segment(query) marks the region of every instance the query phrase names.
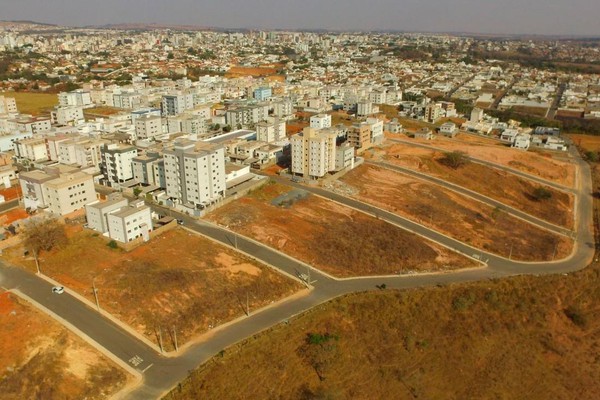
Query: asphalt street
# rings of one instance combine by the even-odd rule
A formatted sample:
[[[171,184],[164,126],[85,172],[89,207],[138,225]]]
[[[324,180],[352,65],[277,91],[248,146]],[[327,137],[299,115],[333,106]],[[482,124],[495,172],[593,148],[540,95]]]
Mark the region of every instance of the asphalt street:
[[[56,295],[51,293],[51,284],[29,272],[0,264],[0,286],[8,289],[16,288],[82,331],[100,346],[143,373],[143,383],[126,397],[130,399],[151,399],[159,397],[187,376],[189,372],[209,359],[220,351],[279,323],[287,323],[293,316],[334,298],[352,292],[374,290],[376,285],[386,284],[389,288],[402,289],[482,280],[521,274],[566,273],[584,268],[592,260],[595,248],[592,223],[591,177],[589,167],[584,161],[576,157],[580,170],[578,186],[576,190],[579,194],[576,223],[576,246],[574,254],[569,259],[546,263],[522,263],[484,252],[406,219],[353,199],[345,197],[317,187],[295,183],[279,178],[275,179],[378,217],[470,256],[475,256],[487,261],[487,267],[444,273],[363,278],[340,280],[333,279],[311,268],[310,273],[313,289],[305,296],[293,298],[266,309],[260,310],[237,322],[217,330],[204,342],[190,345],[178,357],[164,357],[95,311],[68,294]],[[306,265],[277,251],[220,227],[202,221],[198,222],[186,216],[178,215],[183,220],[186,227],[220,242],[234,247],[288,274],[296,277],[307,272]]]

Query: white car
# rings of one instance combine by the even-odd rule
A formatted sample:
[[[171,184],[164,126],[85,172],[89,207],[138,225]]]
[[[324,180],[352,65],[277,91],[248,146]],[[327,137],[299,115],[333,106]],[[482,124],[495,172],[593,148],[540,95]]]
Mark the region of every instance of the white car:
[[[52,292],[56,294],[60,294],[64,293],[64,287],[60,286],[56,286],[52,288]]]

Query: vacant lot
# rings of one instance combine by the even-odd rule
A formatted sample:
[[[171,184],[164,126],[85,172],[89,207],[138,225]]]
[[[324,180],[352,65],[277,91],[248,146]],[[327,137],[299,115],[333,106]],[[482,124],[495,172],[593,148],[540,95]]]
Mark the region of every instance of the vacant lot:
[[[536,200],[533,194],[540,184],[505,171],[472,162],[466,164],[457,168],[453,168],[444,164],[444,153],[420,148],[416,148],[402,144],[392,144],[383,148],[385,152],[379,158],[375,151],[375,157],[390,163],[420,171],[485,195],[532,215],[555,224],[571,228],[573,224],[573,208],[574,200],[573,195],[544,185],[543,187],[551,193],[551,198],[543,201]]]
[[[225,76],[230,78],[251,76],[256,77],[263,77],[277,74],[277,68],[261,67],[249,67],[235,66],[230,68],[227,72]]]
[[[444,248],[385,222],[332,202],[286,186],[271,183],[234,203],[221,208],[209,215],[210,219],[286,253],[338,277],[391,274],[410,271],[443,270],[478,266],[474,262]]]
[[[550,153],[538,151],[524,151],[508,147],[504,144],[495,140],[462,133],[452,139],[437,135],[435,139],[430,141],[421,139],[409,139],[405,136],[388,134],[387,136],[444,149],[448,151],[461,151],[475,158],[491,162],[512,168],[569,187],[574,187],[575,181],[576,167],[573,163],[555,158]],[[417,149],[412,146],[408,149]],[[399,147],[398,151],[404,151]]]
[[[127,375],[94,349],[52,319],[11,293],[1,292],[0,298],[0,341],[2,348],[0,355],[0,397],[7,400],[36,399],[106,399],[123,387],[128,379]]]
[[[69,232],[69,246],[42,256],[41,267],[43,272],[93,301],[92,280],[98,289],[101,306],[138,331],[154,341],[157,330],[175,327],[179,345],[197,335],[244,314],[247,294],[253,310],[292,294],[300,288],[300,284],[278,274],[271,269],[209,240],[181,229],[167,232],[129,253],[112,249],[95,233],[76,227]],[[11,251],[11,261],[35,270],[33,260],[21,260],[19,248]]]
[[[119,113],[120,112],[124,110],[117,108],[113,107],[103,106],[104,107],[99,107],[89,108],[84,110],[84,114],[87,118],[102,117],[108,116]]]
[[[18,110],[20,113],[36,115],[47,114],[58,104],[58,97],[56,94],[40,93],[18,92],[12,92],[8,93],[4,93],[4,97],[13,97],[16,101]]]
[[[254,398],[290,399],[465,399],[594,400],[600,398],[600,367],[598,363],[600,343],[600,268],[594,267],[571,276],[521,277],[438,288],[362,293],[335,300],[230,349],[198,369],[165,399],[172,400],[211,399],[245,399],[250,392]]]
[[[354,197],[421,223],[478,248],[507,257],[526,261],[559,259],[571,254],[572,242],[564,237],[556,235],[511,216],[505,212],[491,207],[433,184],[427,183],[380,167],[361,165],[343,177],[340,183],[348,186],[339,188],[347,193],[355,192]]]
[[[600,136],[589,135],[579,134],[569,134],[568,137],[572,139],[573,143],[585,151],[589,151],[596,152],[600,151]]]

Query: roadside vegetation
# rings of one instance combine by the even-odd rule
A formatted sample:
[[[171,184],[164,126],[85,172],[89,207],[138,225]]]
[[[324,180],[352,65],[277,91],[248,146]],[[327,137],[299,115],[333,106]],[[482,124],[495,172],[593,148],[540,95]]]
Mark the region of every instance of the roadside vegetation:
[[[244,399],[249,392],[256,398],[301,399],[362,399],[383,398],[406,399],[471,399],[494,398],[543,400],[550,399],[574,399],[591,400],[600,398],[600,371],[597,360],[597,349],[600,344],[600,268],[597,264],[585,270],[568,276],[519,277],[482,282],[404,291],[380,291],[354,294],[334,300],[240,344],[227,349],[195,371],[167,396],[165,400],[218,399]]]

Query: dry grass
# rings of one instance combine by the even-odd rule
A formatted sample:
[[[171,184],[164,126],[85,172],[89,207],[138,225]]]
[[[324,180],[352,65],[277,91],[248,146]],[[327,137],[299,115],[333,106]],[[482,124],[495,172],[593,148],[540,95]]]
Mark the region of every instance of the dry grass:
[[[84,110],[84,113],[86,117],[97,117],[95,116],[101,117],[108,116],[119,113],[120,112],[124,110],[117,108],[113,107],[103,106],[104,107],[99,107],[89,108]]]
[[[588,151],[596,152],[600,151],[600,136],[589,135],[581,134],[568,134],[568,137],[572,139],[573,143],[583,150]]]
[[[552,193],[552,198],[547,201],[537,201],[532,195],[535,189],[543,185],[508,172],[477,163],[469,163],[455,169],[443,164],[444,153],[425,149],[416,149],[408,145],[396,144],[384,148],[385,154],[378,155],[385,161],[401,166],[410,168],[442,179],[460,186],[477,192],[532,215],[560,226],[573,227],[573,213],[574,195],[547,186],[543,186]],[[510,160],[509,164],[515,164],[520,161]],[[565,170],[557,169],[556,172],[565,172]]]
[[[335,276],[344,277],[390,274],[414,271],[446,270],[478,266],[474,262],[440,246],[385,222],[313,195],[295,201],[286,208],[271,204],[271,200],[281,194],[290,192],[292,188],[277,184],[269,184],[234,203],[231,203],[208,215],[211,220],[266,244]]]
[[[511,216],[505,212],[445,189],[437,185],[431,184],[379,167],[362,165],[345,175],[340,181],[358,190],[358,199],[406,217],[481,249],[507,257],[525,261],[543,261],[562,258],[570,254],[572,249],[572,241],[562,236],[556,235]]]
[[[467,399],[592,400],[600,398],[600,370],[598,363],[600,340],[600,275],[598,265],[572,276],[522,277],[437,288],[362,293],[335,300],[228,350],[198,369],[165,399],[170,400],[213,399],[245,399],[250,392],[253,398],[288,399]]]
[[[5,292],[0,294],[0,341],[2,348],[0,355],[0,397],[7,400],[34,399],[106,399],[123,387],[128,377],[124,372],[116,367],[107,359],[49,317],[36,310],[30,305],[9,293]]]
[[[47,114],[58,104],[58,98],[57,94],[21,92],[11,92],[9,93],[4,93],[4,97],[13,97],[16,101],[19,113],[36,115]]]
[[[69,244],[64,248],[42,256],[41,267],[43,272],[93,301],[92,279],[98,287],[101,306],[117,317],[154,341],[156,330],[160,327],[176,327],[178,340],[181,345],[195,336],[234,318],[243,315],[247,293],[250,297],[250,308],[255,309],[287,296],[300,289],[300,284],[278,274],[271,269],[209,240],[181,229],[169,231],[128,253],[107,247],[105,240],[90,231],[82,231],[76,226],[70,234]],[[35,270],[32,260],[21,260],[19,248],[9,254],[13,263],[20,263],[30,269]]]

